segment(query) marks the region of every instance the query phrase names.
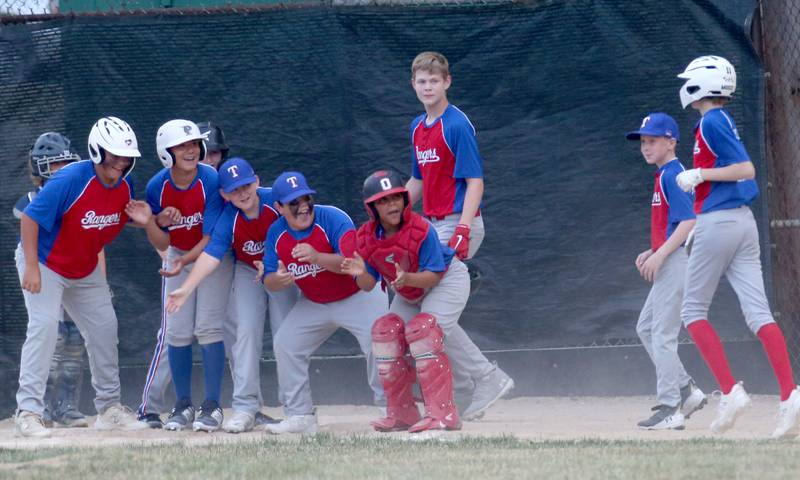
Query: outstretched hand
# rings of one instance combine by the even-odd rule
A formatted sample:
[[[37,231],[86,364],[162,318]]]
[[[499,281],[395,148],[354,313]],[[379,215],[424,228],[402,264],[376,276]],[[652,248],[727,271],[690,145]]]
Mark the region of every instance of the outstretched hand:
[[[169,269],[163,268],[159,269],[159,273],[164,277],[168,278],[173,277],[179,274],[185,265],[184,257],[180,256],[172,261],[172,267]]]
[[[366,264],[364,260],[358,253],[359,252],[354,252],[354,257],[352,258],[345,257],[341,264],[342,273],[356,277],[361,275],[366,272]]]
[[[147,202],[139,200],[130,200],[125,208],[125,212],[133,222],[139,225],[146,225],[152,217],[152,210]]]

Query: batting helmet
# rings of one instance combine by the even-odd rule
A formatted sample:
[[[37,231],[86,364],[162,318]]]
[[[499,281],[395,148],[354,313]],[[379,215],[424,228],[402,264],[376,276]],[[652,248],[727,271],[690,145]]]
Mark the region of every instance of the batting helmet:
[[[693,60],[678,77],[687,80],[680,90],[680,96],[683,109],[695,101],[707,97],[731,97],[736,89],[736,71],[729,61],[724,58],[716,56],[703,56]]]
[[[377,219],[377,211],[372,203],[381,198],[396,193],[403,193],[407,208],[410,204],[408,191],[401,177],[397,172],[389,170],[379,170],[370,175],[365,181],[363,187],[363,200],[366,208],[369,214],[372,218]]]
[[[194,122],[188,120],[176,119],[167,122],[160,127],[157,133],[156,143],[158,156],[165,168],[171,168],[174,163],[174,156],[169,150],[170,148],[192,140],[200,140],[200,156],[199,161],[205,160],[206,153],[205,136]]]
[[[138,148],[138,144],[136,136],[133,130],[128,123],[116,117],[108,116],[100,119],[93,125],[88,138],[88,148],[91,160],[96,164],[100,164],[104,159],[105,156],[103,152],[107,151],[115,155],[135,159],[141,156]]]
[[[30,159],[31,171],[33,176],[47,179],[51,177],[53,173],[50,168],[52,163],[80,161],[80,156],[71,149],[71,141],[65,136],[56,132],[48,132],[39,136],[33,145],[30,151]]]
[[[222,161],[226,160],[229,149],[229,147],[226,143],[224,132],[219,126],[209,121],[210,122],[201,122],[197,124],[200,131],[206,137],[205,142],[207,151],[220,151],[222,154]]]

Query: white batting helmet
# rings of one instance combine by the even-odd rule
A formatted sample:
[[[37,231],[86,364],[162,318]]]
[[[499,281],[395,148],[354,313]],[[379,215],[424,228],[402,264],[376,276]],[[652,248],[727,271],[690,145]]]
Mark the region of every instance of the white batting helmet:
[[[138,148],[138,144],[136,136],[133,130],[128,123],[116,117],[108,116],[100,119],[93,125],[88,138],[88,147],[90,158],[96,164],[100,164],[104,158],[103,150],[119,156],[135,159],[141,156]]]
[[[707,97],[731,97],[736,89],[736,72],[731,63],[723,57],[715,56],[703,56],[693,60],[678,77],[687,80],[680,90],[680,96],[683,109],[695,101]]]
[[[171,168],[174,163],[174,157],[168,149],[188,141],[197,140],[201,140],[200,145],[200,156],[199,161],[204,160],[206,155],[205,135],[201,133],[197,125],[193,121],[179,119],[175,119],[167,122],[159,128],[156,139],[158,156],[165,168]]]

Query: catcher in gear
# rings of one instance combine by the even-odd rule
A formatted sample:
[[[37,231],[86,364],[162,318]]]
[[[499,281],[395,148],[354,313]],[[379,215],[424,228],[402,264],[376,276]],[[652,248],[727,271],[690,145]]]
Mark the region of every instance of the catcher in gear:
[[[437,429],[456,430],[461,428],[461,420],[454,399],[451,365],[477,379],[497,376],[499,388],[489,399],[467,409],[471,415],[480,414],[513,387],[513,381],[487,360],[457,322],[469,298],[469,275],[466,267],[455,255],[454,250],[441,244],[435,229],[427,220],[412,211],[409,195],[399,174],[391,171],[378,171],[369,176],[364,183],[363,199],[371,219],[359,228],[356,235],[356,254],[342,263],[342,271],[354,276],[360,288],[370,290],[380,280],[396,292],[388,314],[377,319],[372,327],[373,350],[387,399],[387,416],[371,423],[377,431],[407,430],[411,433]],[[412,385],[418,379],[424,399],[425,415],[420,416],[412,395]],[[409,352],[414,359],[414,368],[407,356]]]

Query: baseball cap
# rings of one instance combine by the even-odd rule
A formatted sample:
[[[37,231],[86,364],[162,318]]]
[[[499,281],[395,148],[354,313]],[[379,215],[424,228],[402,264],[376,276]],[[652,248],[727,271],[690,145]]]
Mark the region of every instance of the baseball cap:
[[[305,195],[309,195],[316,194],[316,191],[310,188],[307,183],[306,179],[302,173],[292,171],[282,173],[273,183],[272,192],[273,198],[282,204],[288,203],[295,199]]]
[[[221,165],[219,171],[219,185],[225,193],[229,193],[240,187],[257,181],[257,178],[251,165],[244,159],[239,157],[235,157],[228,160]]]
[[[638,130],[627,133],[626,138],[629,140],[639,140],[642,135],[666,137],[667,138],[673,138],[678,142],[680,136],[677,124],[672,117],[664,113],[651,113],[644,118]]]

